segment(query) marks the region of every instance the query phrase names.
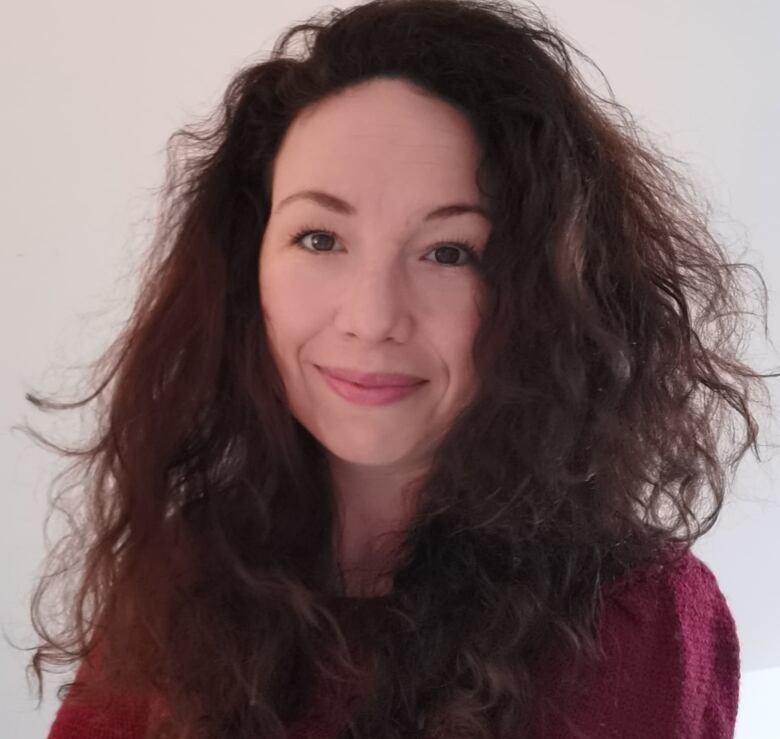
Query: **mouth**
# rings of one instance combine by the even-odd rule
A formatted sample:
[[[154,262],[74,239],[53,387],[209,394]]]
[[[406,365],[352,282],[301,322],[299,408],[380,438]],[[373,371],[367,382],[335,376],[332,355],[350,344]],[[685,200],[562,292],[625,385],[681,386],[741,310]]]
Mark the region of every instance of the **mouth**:
[[[423,378],[410,374],[394,372],[366,372],[339,367],[327,367],[315,365],[320,371],[332,378],[362,387],[375,389],[382,388],[400,388],[411,387],[427,382]]]
[[[396,385],[367,386],[347,380],[336,377],[325,369],[315,365],[329,388],[342,399],[357,405],[370,406],[378,406],[385,405],[399,401],[415,392],[428,381],[423,380],[412,384]]]

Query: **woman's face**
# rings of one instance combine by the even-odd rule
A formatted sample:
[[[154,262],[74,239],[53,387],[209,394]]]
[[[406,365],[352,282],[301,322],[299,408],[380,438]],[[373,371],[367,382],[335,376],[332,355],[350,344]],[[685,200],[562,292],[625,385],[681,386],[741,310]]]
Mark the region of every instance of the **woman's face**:
[[[431,212],[452,204],[482,206],[476,183],[478,146],[468,120],[448,103],[426,97],[405,81],[381,79],[368,82],[308,108],[290,125],[274,164],[271,213],[261,244],[259,263],[260,294],[266,329],[294,416],[333,455],[346,463],[398,471],[423,464],[457,413],[471,398],[476,386],[470,352],[478,323],[478,302],[484,288],[467,254],[452,242],[468,242],[481,254],[489,237],[490,223],[485,215],[467,211],[426,218]],[[382,404],[362,404],[347,400],[332,388],[318,367],[345,368],[365,372],[405,373],[424,380],[402,399]],[[304,191],[320,191],[331,198],[294,197]],[[306,230],[314,232],[293,243],[295,235]]]

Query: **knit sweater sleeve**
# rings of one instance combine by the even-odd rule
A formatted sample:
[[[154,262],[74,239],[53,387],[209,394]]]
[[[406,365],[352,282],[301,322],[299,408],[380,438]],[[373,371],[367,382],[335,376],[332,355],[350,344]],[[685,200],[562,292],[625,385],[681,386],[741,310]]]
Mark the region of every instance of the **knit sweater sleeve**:
[[[690,551],[677,563],[656,563],[634,575],[606,586],[599,634],[606,658],[595,668],[560,688],[567,667],[564,661],[547,663],[541,678],[549,697],[548,710],[537,717],[534,723],[538,739],[613,739],[731,739],[734,735],[739,694],[740,670],[740,648],[734,619],[712,571]]]

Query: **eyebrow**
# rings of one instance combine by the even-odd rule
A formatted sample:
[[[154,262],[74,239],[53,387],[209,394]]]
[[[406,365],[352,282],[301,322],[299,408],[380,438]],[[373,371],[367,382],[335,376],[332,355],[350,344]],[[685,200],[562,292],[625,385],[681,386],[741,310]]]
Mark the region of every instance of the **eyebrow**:
[[[276,213],[285,205],[293,201],[302,199],[311,200],[328,209],[344,215],[353,215],[356,211],[355,207],[339,197],[319,190],[308,189],[293,194],[280,201],[275,209]],[[435,208],[424,217],[425,222],[470,213],[475,213],[490,221],[490,216],[486,210],[477,204],[455,203]]]

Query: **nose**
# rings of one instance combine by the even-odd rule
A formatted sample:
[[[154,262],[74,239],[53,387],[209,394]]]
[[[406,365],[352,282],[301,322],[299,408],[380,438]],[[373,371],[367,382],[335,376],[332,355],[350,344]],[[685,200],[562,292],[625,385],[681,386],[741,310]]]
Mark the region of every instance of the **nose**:
[[[352,334],[367,343],[379,343],[389,338],[401,343],[407,340],[413,325],[413,302],[407,279],[400,265],[390,265],[387,260],[378,260],[370,265],[356,266],[350,273],[336,312],[335,323],[337,329],[346,334]]]

